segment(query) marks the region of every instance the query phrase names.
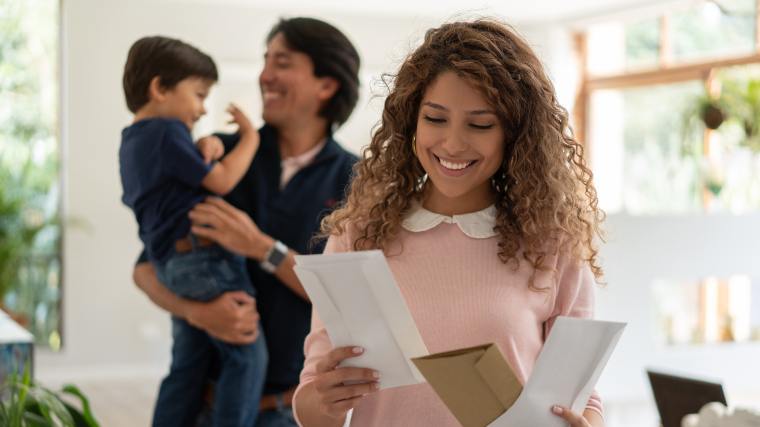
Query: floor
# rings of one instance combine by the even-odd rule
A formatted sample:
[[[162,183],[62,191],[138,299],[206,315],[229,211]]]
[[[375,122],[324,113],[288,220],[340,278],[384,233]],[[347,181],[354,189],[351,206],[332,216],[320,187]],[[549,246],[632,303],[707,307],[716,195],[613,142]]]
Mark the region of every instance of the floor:
[[[76,384],[89,399],[93,414],[102,427],[134,427],[149,426],[155,397],[157,393],[160,378],[153,378],[147,379],[143,378],[139,380],[121,379],[113,379],[98,381],[83,381]],[[51,384],[47,383],[46,386],[54,390],[59,390],[62,384]]]
[[[140,379],[121,378],[117,379],[78,381],[77,385],[89,399],[94,414],[102,427],[134,427],[149,426],[154,402],[160,380],[159,376],[152,378],[143,375]],[[613,404],[608,402],[606,409],[607,427],[629,427],[656,426],[656,413],[643,402],[635,404]],[[53,389],[59,389],[62,384],[52,384],[48,382],[46,386]]]

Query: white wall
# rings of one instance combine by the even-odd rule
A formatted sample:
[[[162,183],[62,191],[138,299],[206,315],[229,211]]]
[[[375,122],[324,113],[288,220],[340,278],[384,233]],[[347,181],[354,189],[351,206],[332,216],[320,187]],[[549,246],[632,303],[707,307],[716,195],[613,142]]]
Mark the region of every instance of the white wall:
[[[708,276],[727,277],[736,274],[745,274],[754,278],[760,278],[760,214],[744,216],[706,215],[680,217],[633,217],[625,215],[612,215],[606,223],[609,240],[602,250],[607,286],[597,291],[597,318],[629,322],[628,326],[598,386],[606,399],[620,409],[616,415],[630,422],[635,416],[641,423],[628,425],[651,425],[656,418],[645,370],[651,368],[723,382],[730,403],[756,406],[760,395],[760,343],[717,344],[701,346],[663,346],[655,336],[657,327],[652,287],[655,278],[695,281]],[[632,408],[627,413],[624,409],[627,405]]]

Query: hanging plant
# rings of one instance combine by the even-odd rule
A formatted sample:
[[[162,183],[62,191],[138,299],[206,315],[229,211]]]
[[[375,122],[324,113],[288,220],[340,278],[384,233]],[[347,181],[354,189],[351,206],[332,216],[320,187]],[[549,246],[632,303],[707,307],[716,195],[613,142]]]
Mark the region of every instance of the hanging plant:
[[[760,80],[756,79],[750,79],[748,80],[728,80],[723,83],[724,88],[722,97],[725,101],[725,103],[730,120],[735,120],[743,127],[746,137],[741,143],[741,145],[755,152],[760,152]]]
[[[707,99],[700,109],[700,116],[705,125],[709,129],[714,130],[719,128],[726,118],[726,115],[721,107],[716,100],[711,99]]]

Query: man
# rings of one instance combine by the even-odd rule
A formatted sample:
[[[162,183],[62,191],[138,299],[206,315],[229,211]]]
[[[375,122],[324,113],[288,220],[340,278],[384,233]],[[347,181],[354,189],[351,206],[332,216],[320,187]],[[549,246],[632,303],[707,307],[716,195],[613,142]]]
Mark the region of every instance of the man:
[[[296,426],[289,406],[303,365],[303,341],[310,328],[311,305],[292,268],[295,253],[321,253],[324,242],[314,244],[313,236],[318,232],[320,219],[343,198],[356,157],[340,147],[332,138],[332,131],[347,120],[358,99],[358,72],[360,61],[357,51],[341,32],[327,23],[309,18],[295,18],[280,21],[268,34],[264,68],[259,77],[265,126],[260,129],[261,146],[244,178],[225,200],[209,199],[195,208],[189,216],[195,225],[192,230],[199,238],[208,239],[248,258],[247,268],[257,292],[256,300],[241,292],[229,292],[210,302],[204,303],[182,299],[169,292],[157,279],[151,264],[143,262],[135,266],[134,281],[154,303],[206,333],[227,342],[241,344],[250,343],[258,337],[257,323],[260,318],[269,353],[269,363],[257,427]],[[218,135],[228,152],[237,142],[239,135]],[[211,151],[217,141],[212,136],[199,144],[200,151]]]

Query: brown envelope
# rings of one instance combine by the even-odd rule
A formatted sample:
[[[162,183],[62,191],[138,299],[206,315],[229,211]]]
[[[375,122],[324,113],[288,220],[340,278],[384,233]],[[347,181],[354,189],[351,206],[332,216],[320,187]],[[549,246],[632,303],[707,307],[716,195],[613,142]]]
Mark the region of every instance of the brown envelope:
[[[496,345],[492,343],[484,345],[425,356],[411,359],[418,369],[442,400],[464,427],[485,427],[511,407],[522,391],[522,386]]]

